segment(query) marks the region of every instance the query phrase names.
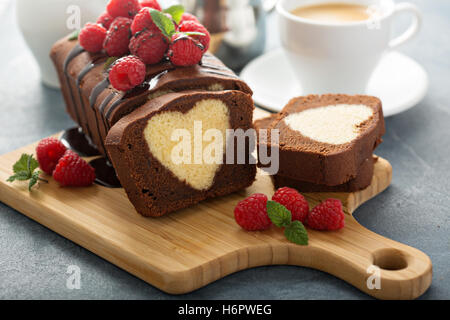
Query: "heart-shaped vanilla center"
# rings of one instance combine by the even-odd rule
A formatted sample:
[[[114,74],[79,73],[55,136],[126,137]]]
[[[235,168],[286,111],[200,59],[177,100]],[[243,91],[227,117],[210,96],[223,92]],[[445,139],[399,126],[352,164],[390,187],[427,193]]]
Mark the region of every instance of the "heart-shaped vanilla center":
[[[309,109],[304,111],[287,116],[284,121],[291,129],[300,132],[302,135],[319,142],[337,145],[348,143],[357,138],[361,132],[360,124],[370,119],[373,115],[373,109],[365,105],[338,104]]]
[[[230,128],[228,107],[222,101],[215,99],[205,99],[196,103],[193,108],[186,113],[175,111],[163,112],[152,117],[143,132],[151,153],[162,165],[173,173],[180,181],[184,181],[193,188],[199,190],[207,190],[213,185],[215,176],[222,163],[226,145],[226,130]]]

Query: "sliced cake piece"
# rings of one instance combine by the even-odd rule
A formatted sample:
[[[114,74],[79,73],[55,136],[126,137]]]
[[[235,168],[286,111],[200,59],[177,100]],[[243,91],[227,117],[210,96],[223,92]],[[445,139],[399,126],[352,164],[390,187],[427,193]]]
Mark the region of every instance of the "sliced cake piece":
[[[245,164],[226,163],[226,134],[228,129],[240,129],[247,130],[252,128],[253,102],[249,95],[239,91],[208,92],[204,91],[190,91],[181,93],[172,93],[150,100],[143,106],[118,121],[110,130],[105,143],[109,155],[122,185],[125,189],[130,200],[141,215],[155,217],[190,206],[206,199],[225,195],[246,188],[253,183],[256,173],[256,165],[247,160]],[[243,150],[249,160],[249,144],[245,143]],[[188,142],[187,148],[182,147],[182,142]]]
[[[295,180],[319,185],[336,186],[344,184],[357,177],[360,168],[366,160],[371,158],[373,151],[381,142],[385,129],[381,101],[375,97],[359,95],[354,96],[330,94],[326,95],[312,95],[292,99],[273,121],[265,120],[269,125],[269,142],[271,130],[279,130],[279,175]]]
[[[359,166],[357,176],[354,178],[343,184],[335,186],[329,186],[321,184],[316,184],[293,179],[289,177],[285,177],[278,174],[273,175],[272,179],[275,189],[278,189],[284,187],[290,187],[302,192],[310,193],[317,192],[353,192],[362,190],[369,186],[372,181],[374,169],[374,165],[378,159],[376,156],[372,156],[367,159]],[[254,122],[254,126],[257,131],[261,129],[266,129],[270,127],[273,121],[277,118],[278,114],[273,114],[265,118],[259,119]]]
[[[254,123],[255,130],[258,132],[260,129],[269,129],[274,121],[277,119],[278,115],[279,114],[275,113],[267,117],[255,120]]]
[[[358,175],[354,178],[343,184],[335,186],[330,186],[311,183],[293,179],[288,177],[284,177],[279,174],[272,176],[272,180],[275,188],[278,189],[284,187],[294,188],[300,192],[310,193],[319,192],[354,192],[365,189],[371,184],[374,171],[374,165],[377,161],[377,157],[371,157],[364,161],[358,170]]]

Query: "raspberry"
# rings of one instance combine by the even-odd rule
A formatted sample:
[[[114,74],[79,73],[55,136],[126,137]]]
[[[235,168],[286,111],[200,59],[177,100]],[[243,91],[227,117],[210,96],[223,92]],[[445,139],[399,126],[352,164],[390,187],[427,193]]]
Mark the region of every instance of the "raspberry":
[[[102,15],[101,14],[97,20],[97,24],[99,24],[103,26],[104,28],[108,30],[110,26],[114,19],[108,12],[104,12]]]
[[[168,56],[170,60],[174,65],[179,66],[189,66],[197,64],[201,61],[203,54],[203,45],[196,40],[190,37],[183,34],[175,34],[172,38],[172,42],[169,49]]]
[[[161,33],[160,29],[154,23],[151,16],[150,11],[148,8],[144,8],[139,11],[139,12],[135,17],[131,25],[131,30],[133,35],[145,29],[152,32],[157,33]]]
[[[125,17],[132,18],[138,13],[141,8],[141,6],[138,0],[112,0],[108,3],[107,7],[107,11],[111,16],[115,18],[118,17]]]
[[[182,16],[179,24],[181,25],[183,22],[188,21],[193,21],[199,23],[200,23],[197,17],[190,13],[185,12]]]
[[[137,56],[146,64],[155,64],[161,61],[164,57],[169,45],[165,39],[160,32],[155,33],[148,31],[144,31],[137,34],[131,39],[129,47],[131,53]]]
[[[249,231],[264,230],[269,228],[272,224],[272,223],[268,216],[267,211],[267,196],[263,194],[255,194],[239,202],[235,208],[234,213],[236,222],[244,229]]]
[[[155,9],[159,11],[163,10],[162,9],[160,5],[157,0],[141,0],[140,3],[141,7],[147,7]]]
[[[103,48],[103,43],[107,34],[107,30],[103,27],[97,24],[87,23],[84,27],[80,32],[79,37],[79,42],[82,47],[87,51],[93,53],[101,51]]]
[[[277,190],[275,194],[273,195],[272,200],[277,202],[283,205],[291,212],[292,216],[292,221],[299,220],[297,221],[305,222],[309,212],[309,207],[308,203],[304,197],[297,190],[285,187]]]
[[[204,52],[206,52],[209,48],[210,41],[211,37],[207,29],[201,24],[197,22],[193,21],[185,21],[179,25],[178,30],[180,32],[199,32],[205,34],[204,36],[195,35],[191,36],[193,38],[198,40],[202,44],[204,48]]]
[[[60,158],[63,156],[67,149],[62,143],[62,142],[54,138],[47,138],[40,141],[36,149],[36,154],[40,167],[43,171],[49,175],[52,175],[53,171],[55,168]]]
[[[112,67],[109,73],[109,79],[112,86],[116,89],[122,91],[127,91],[141,84],[145,80],[146,72],[146,66],[138,57],[134,56],[128,56],[120,59],[115,62]]]
[[[95,169],[91,166],[77,154],[70,150],[67,150],[63,157],[59,161],[53,173],[53,177],[61,186],[65,186],[82,187],[91,185],[95,179]]]
[[[340,200],[334,199],[328,199],[323,202],[315,207],[309,214],[307,219],[307,223],[310,228],[317,230],[338,230],[343,228],[345,223],[345,215],[342,209],[342,204]]]
[[[111,25],[104,40],[103,47],[109,56],[114,56],[119,57],[124,55],[128,53],[129,49],[128,48],[131,35],[130,26],[133,20],[123,17],[119,17],[114,20]]]

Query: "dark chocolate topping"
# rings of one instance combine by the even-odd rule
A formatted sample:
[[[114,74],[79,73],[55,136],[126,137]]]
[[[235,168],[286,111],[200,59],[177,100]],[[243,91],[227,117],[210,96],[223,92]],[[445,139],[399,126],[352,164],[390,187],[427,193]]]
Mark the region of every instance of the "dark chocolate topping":
[[[98,149],[91,143],[89,138],[82,132],[81,128],[76,127],[74,128],[68,129],[64,131],[60,139],[63,144],[68,148],[72,150],[81,156],[86,157],[96,156],[100,155]]]
[[[91,107],[94,108],[94,106],[98,97],[109,85],[109,80],[110,79],[106,78],[105,79],[97,84],[92,91],[90,96],[89,99]]]
[[[105,157],[101,157],[93,160],[88,163],[95,169],[96,178],[95,183],[105,187],[112,188],[121,188],[121,184],[116,175],[115,169],[109,161]]]
[[[71,61],[76,57],[83,52],[84,52],[84,50],[80,45],[76,45],[70,52],[66,58],[63,65],[63,70],[65,77],[66,82],[69,89],[70,95],[73,102],[75,98],[70,86],[68,71],[68,67]],[[79,113],[76,107],[75,109],[74,107],[77,123],[81,122]]]
[[[85,66],[79,74],[76,80],[77,89],[82,110],[85,110],[85,106],[83,96],[81,89],[81,84],[83,80],[83,79],[91,70],[97,66],[97,65],[102,64],[105,59],[105,58],[100,57],[99,59],[95,59],[90,63]],[[91,129],[88,125],[87,128],[87,133],[89,137],[93,137],[91,130]],[[98,122],[97,124],[97,131],[98,129]],[[92,109],[92,104],[90,106]],[[91,101],[91,99],[88,100]]]

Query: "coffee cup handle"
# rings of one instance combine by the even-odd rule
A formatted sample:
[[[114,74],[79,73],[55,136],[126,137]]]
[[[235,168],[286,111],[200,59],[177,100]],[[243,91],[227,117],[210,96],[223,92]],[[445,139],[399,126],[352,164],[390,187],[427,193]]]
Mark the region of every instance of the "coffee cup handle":
[[[409,3],[400,3],[396,5],[394,11],[394,15],[397,15],[401,13],[407,12],[412,14],[413,18],[412,22],[408,29],[402,34],[394,39],[391,40],[389,44],[389,49],[393,49],[405,43],[411,39],[417,34],[421,27],[422,23],[422,15],[420,11],[416,5]]]

